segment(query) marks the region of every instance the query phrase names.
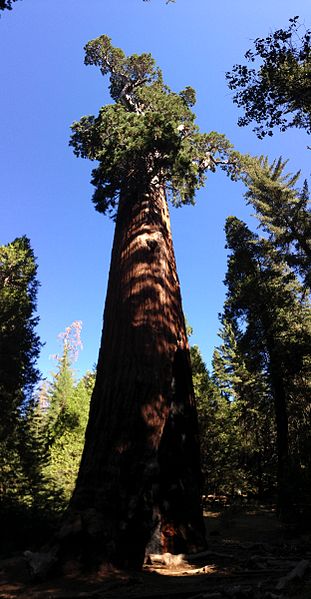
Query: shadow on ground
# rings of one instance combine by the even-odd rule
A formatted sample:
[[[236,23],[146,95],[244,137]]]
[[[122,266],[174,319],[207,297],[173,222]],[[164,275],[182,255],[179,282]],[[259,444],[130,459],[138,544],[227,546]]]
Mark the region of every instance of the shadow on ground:
[[[34,584],[30,580],[24,560],[20,555],[0,562],[0,599],[76,599],[80,598],[105,599],[180,599],[311,599],[311,536],[309,532],[298,531],[293,527],[281,525],[277,519],[273,508],[247,506],[243,507],[232,507],[205,512],[208,543],[207,551],[199,555],[176,559],[169,555],[163,557],[152,556],[141,573],[123,572],[107,568],[94,575],[79,575],[69,568],[65,576]]]

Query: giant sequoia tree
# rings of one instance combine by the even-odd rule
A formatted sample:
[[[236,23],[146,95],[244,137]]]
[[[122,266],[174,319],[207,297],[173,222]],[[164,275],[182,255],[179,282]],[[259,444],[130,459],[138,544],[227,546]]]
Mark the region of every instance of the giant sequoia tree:
[[[174,204],[193,203],[195,190],[203,184],[207,168],[214,170],[217,163],[230,172],[234,168],[229,163],[230,145],[222,135],[199,133],[191,107],[195,100],[194,91],[189,87],[177,95],[163,83],[162,75],[149,54],[126,56],[122,50],[113,47],[107,35],[87,43],[85,63],[98,66],[103,75],[110,74],[110,92],[114,103],[101,108],[98,117],[88,116],[74,124],[71,142],[76,155],[98,161],[91,180],[95,186],[93,200],[98,211],[111,214],[116,220],[116,224],[96,381],[92,398],[83,455],[67,518],[60,534],[64,551],[71,554],[74,546],[78,558],[89,558],[93,562],[108,561],[126,566],[141,566],[147,545],[154,551],[185,552],[200,550],[205,543],[200,501],[200,475],[197,424],[188,347],[173,248],[166,193]]]

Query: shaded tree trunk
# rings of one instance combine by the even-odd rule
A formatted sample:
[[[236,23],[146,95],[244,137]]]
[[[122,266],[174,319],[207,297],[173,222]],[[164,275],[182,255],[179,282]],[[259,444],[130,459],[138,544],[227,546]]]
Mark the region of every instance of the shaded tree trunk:
[[[279,371],[278,360],[275,356],[275,350],[271,348],[272,343],[270,342],[270,373],[271,383],[274,399],[275,417],[277,437],[277,508],[280,516],[285,518],[292,508],[292,497],[290,476],[289,459],[288,424],[287,402],[286,393],[284,386],[284,381],[282,375]]]
[[[116,225],[97,372],[80,470],[66,520],[60,535],[71,548],[75,546],[77,555],[83,560],[108,561],[123,567],[140,567],[146,552],[195,552],[204,548],[205,542],[201,503],[197,418],[192,384],[190,360],[172,242],[168,210],[164,190],[159,188],[146,193],[121,193]]]
[[[277,460],[277,510],[280,517],[285,517],[292,507],[291,504],[292,494],[290,490],[291,484],[290,480],[289,457],[288,422],[287,396],[285,386],[284,373],[282,370],[282,359],[280,353],[280,348],[277,347],[277,343],[273,334],[269,332],[273,327],[273,322],[264,304],[262,304],[263,323],[266,334],[267,349],[269,357],[269,374],[274,403],[274,407],[276,430]]]
[[[290,476],[290,467],[288,429],[288,419],[287,396],[285,385],[284,368],[282,361],[281,349],[278,345],[275,334],[272,332],[274,327],[273,313],[270,313],[267,303],[267,298],[263,297],[261,304],[261,317],[263,329],[266,339],[266,346],[269,358],[269,363],[268,368],[271,387],[274,403],[274,409],[276,429],[277,469],[277,510],[280,517],[286,518],[292,507],[292,494]],[[260,292],[260,285],[259,290],[258,297]]]

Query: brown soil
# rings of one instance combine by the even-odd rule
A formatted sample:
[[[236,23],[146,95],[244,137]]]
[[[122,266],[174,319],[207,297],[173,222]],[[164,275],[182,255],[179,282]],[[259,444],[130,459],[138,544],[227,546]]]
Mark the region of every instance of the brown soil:
[[[80,598],[105,599],[195,599],[311,599],[311,534],[306,532],[298,534],[293,528],[280,524],[271,508],[228,507],[220,511],[209,511],[205,512],[208,535],[208,550],[198,556],[177,557],[168,555],[163,558],[154,555],[145,566],[142,572],[123,572],[107,568],[96,574],[90,575],[77,574],[69,567],[66,576],[35,583],[31,581],[23,557],[12,558],[0,562],[0,598],[5,599],[76,599]],[[284,579],[299,564],[300,570],[296,577]]]

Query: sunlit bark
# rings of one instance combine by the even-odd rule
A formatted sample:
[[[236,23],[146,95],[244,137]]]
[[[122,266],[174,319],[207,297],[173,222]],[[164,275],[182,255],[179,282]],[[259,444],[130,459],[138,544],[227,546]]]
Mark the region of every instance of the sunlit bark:
[[[60,534],[71,546],[78,533],[82,540],[78,548],[93,562],[108,561],[123,566],[140,567],[146,552],[194,552],[204,547],[204,529],[200,501],[200,478],[196,412],[192,384],[189,353],[172,241],[168,209],[163,188],[156,187],[149,193],[121,193],[115,232],[96,382],[92,399],[84,451],[76,486],[65,525]]]

